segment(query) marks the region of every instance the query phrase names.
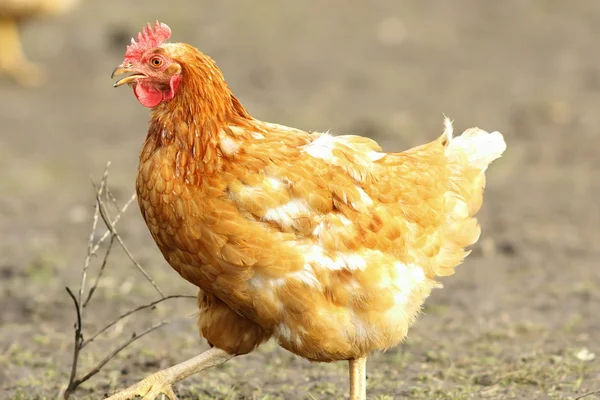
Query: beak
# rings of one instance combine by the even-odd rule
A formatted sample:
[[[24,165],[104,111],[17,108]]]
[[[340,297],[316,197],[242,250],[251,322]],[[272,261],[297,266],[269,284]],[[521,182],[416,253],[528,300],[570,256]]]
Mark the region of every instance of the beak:
[[[132,83],[136,81],[137,79],[146,77],[146,75],[138,72],[133,69],[129,66],[127,67],[119,66],[111,73],[111,80],[116,76],[121,75],[127,73],[134,73],[117,81],[114,85],[114,87],[118,87],[122,85]]]

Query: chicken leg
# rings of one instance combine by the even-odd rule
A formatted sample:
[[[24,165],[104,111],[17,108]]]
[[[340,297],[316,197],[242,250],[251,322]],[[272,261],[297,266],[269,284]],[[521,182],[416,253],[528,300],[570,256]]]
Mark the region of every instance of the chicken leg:
[[[349,360],[350,386],[350,400],[366,400],[366,357],[363,357],[355,359]]]
[[[0,74],[5,73],[15,80],[19,85],[31,87],[36,86],[42,83],[44,74],[39,67],[27,60],[22,50],[18,29],[17,22],[11,19],[0,17]]]
[[[172,388],[172,384],[184,379],[203,370],[220,365],[236,356],[223,350],[214,347],[201,354],[188,360],[164,370],[159,371],[147,377],[141,381],[111,396],[107,400],[124,400],[133,399],[137,396],[141,396],[143,400],[153,400],[161,394],[165,394],[169,400],[176,400],[177,398]]]

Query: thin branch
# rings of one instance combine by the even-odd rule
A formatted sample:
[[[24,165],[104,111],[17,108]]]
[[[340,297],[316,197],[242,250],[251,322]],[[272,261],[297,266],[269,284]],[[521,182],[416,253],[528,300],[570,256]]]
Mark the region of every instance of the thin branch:
[[[124,342],[86,374],[78,379],[78,362],[83,348],[120,321],[136,312],[153,307],[165,300],[174,298],[195,297],[187,295],[177,295],[165,296],[154,281],[137,261],[128,249],[115,228],[121,217],[136,198],[136,193],[132,195],[121,209],[116,198],[108,186],[108,176],[109,162],[106,167],[99,185],[92,180],[96,195],[96,201],[92,223],[92,227],[87,246],[87,253],[83,265],[80,287],[76,295],[68,286],[66,289],[74,304],[76,311],[76,321],[74,328],[73,360],[68,384],[60,394],[63,399],[68,399],[80,385],[96,375],[107,363],[118,355],[121,351],[140,338],[168,323],[166,320],[152,326],[137,336],[134,332],[130,339]],[[106,269],[115,241],[117,241],[130,259],[161,296],[160,299],[125,312],[95,334],[88,340],[84,340],[83,331],[84,310],[90,302],[98,288],[101,279]],[[110,236],[100,267],[91,287],[86,293],[86,281],[92,258],[97,254],[102,244]],[[96,241],[99,217],[101,217],[107,229],[100,238]],[[113,214],[113,206],[116,212],[113,220],[109,215],[109,211]]]
[[[112,223],[113,226],[116,226],[119,221],[121,217],[125,212],[131,203],[135,200],[136,196],[135,192],[117,214],[113,220]],[[101,245],[111,233],[111,229],[108,229],[100,238],[96,244],[92,249],[92,255],[96,253],[97,252]]]
[[[92,227],[88,241],[87,254],[84,263],[81,280],[81,285],[79,289],[78,298],[78,306],[82,305],[81,304],[83,295],[85,290],[85,286],[87,275],[87,271],[89,267],[92,256],[96,252],[92,252],[92,248],[97,227],[100,206],[96,203],[93,219]],[[108,162],[106,166],[105,170],[100,183],[100,187],[96,191],[96,197],[100,196],[104,189],[106,184],[110,162]],[[96,187],[94,183],[92,178],[92,184]]]
[[[158,304],[164,301],[169,299],[180,298],[196,298],[195,296],[187,295],[170,295],[149,303],[130,310],[122,314],[104,327],[90,338],[83,342],[81,346],[83,348],[94,340],[100,335],[113,326],[121,320],[127,317],[132,314],[145,309],[153,307]]]
[[[594,395],[600,395],[600,391],[592,391],[579,396],[574,399],[574,400],[578,400]]]
[[[73,359],[68,387],[65,391],[65,396],[73,390],[77,385],[74,384],[77,371],[77,367],[78,363],[79,353],[82,347],[83,340],[81,332],[82,326],[80,307],[77,299],[69,287],[66,287],[67,292],[73,301],[76,311],[77,317],[77,321],[75,327],[75,337],[74,344]]]
[[[106,193],[106,197],[113,203],[117,210],[121,209],[120,208],[118,204],[118,202],[116,198],[110,189],[110,188],[107,187]]]
[[[93,286],[91,287],[87,297],[82,306],[84,308],[87,306],[99,284],[99,281],[104,271],[107,264],[108,258],[111,252],[112,247],[114,243],[115,238],[112,234],[106,250],[103,260],[98,273],[96,276]]]
[[[107,226],[113,235],[114,235],[124,251],[137,268],[152,285],[162,298],[166,297],[151,277],[147,273],[138,261],[134,258],[133,254],[129,251],[127,247],[106,214],[106,210],[98,195],[97,196],[97,200],[99,205],[100,215]]]
[[[142,334],[136,335],[134,331],[134,333],[130,339],[125,342],[106,357],[100,362],[87,374],[81,378],[74,381],[74,387],[76,387],[88,380],[96,374],[112,359],[128,346],[137,340],[141,338],[147,334],[161,327],[170,321],[163,321],[159,323],[154,325],[141,333]]]

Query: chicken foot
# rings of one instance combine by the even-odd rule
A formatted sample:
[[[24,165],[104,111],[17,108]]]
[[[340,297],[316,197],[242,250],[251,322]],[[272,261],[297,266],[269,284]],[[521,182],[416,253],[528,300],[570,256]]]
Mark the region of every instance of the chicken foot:
[[[29,87],[36,86],[42,83],[44,74],[39,67],[27,60],[22,49],[17,23],[15,20],[0,17],[0,74],[5,73],[15,80],[18,84]]]
[[[128,400],[140,396],[144,400],[153,400],[161,394],[165,394],[169,400],[177,400],[177,397],[173,391],[172,384],[184,379],[203,370],[220,365],[236,356],[223,350],[214,347],[197,356],[171,367],[157,372],[147,377],[141,381],[111,396],[107,400]]]
[[[349,360],[350,388],[350,400],[366,400],[366,357]]]

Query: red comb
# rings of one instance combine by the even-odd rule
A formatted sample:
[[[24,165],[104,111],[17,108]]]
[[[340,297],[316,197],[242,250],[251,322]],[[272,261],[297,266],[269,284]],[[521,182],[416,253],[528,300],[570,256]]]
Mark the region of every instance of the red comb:
[[[171,34],[171,30],[168,25],[156,21],[154,25],[154,30],[152,30],[152,26],[148,23],[137,36],[137,40],[132,38],[131,43],[127,48],[125,58],[138,58],[146,51],[152,48],[154,48],[160,45],[170,38]]]

